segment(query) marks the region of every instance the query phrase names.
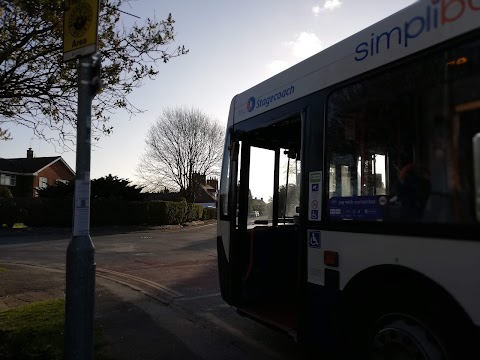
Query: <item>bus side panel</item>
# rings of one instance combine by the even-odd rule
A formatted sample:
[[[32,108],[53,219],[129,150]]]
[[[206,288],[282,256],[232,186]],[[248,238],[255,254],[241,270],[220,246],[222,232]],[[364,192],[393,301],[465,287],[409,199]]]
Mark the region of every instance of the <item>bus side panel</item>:
[[[232,300],[231,289],[231,271],[229,262],[227,256],[227,254],[222,236],[217,236],[217,250],[218,266],[219,280],[221,293],[223,300],[230,304]]]
[[[226,258],[227,263],[229,262],[230,240],[230,221],[221,220],[219,219],[217,223],[217,234],[219,235],[220,239],[222,242],[222,248],[224,251],[224,255]]]
[[[321,231],[322,250],[337,252],[340,260],[337,269],[339,273],[339,287],[342,291],[354,276],[365,270],[376,266],[391,265],[402,267],[423,275],[445,290],[454,298],[469,316],[475,325],[480,326],[480,289],[478,285],[478,278],[471,275],[480,273],[480,264],[477,259],[480,252],[480,243],[475,241],[467,241],[385,235]],[[317,251],[313,253],[316,249],[309,249],[310,254],[308,271],[310,282],[323,286],[322,277],[314,277],[317,273],[326,271],[328,267],[324,265],[323,251]]]
[[[335,321],[336,307],[340,298],[340,291],[311,283],[307,283],[307,301],[306,312],[308,315],[306,318],[306,326],[304,336],[304,340],[314,352],[324,352],[329,349],[334,350],[337,339],[337,332],[335,328]]]
[[[328,304],[332,304],[331,294],[324,287],[317,284],[310,284],[308,280],[310,264],[308,242],[308,230],[313,229],[319,226],[319,222],[309,223],[309,181],[309,173],[323,170],[323,141],[325,112],[324,108],[326,92],[318,92],[307,98],[309,105],[305,114],[304,128],[302,135],[302,181],[300,219],[301,217],[301,234],[299,245],[301,272],[300,290],[302,295],[302,301],[304,305],[301,309],[301,315],[299,333],[299,338],[304,339],[306,343],[313,345],[317,351],[323,351],[325,345],[330,341],[333,334],[332,325],[329,319],[330,310]]]

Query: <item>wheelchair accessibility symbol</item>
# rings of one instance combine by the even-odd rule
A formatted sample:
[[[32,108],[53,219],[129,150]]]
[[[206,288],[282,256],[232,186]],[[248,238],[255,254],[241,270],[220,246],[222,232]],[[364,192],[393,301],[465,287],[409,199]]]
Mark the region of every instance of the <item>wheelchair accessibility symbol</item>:
[[[314,248],[320,248],[321,246],[320,235],[320,231],[314,231],[310,230],[309,233],[309,247]]]

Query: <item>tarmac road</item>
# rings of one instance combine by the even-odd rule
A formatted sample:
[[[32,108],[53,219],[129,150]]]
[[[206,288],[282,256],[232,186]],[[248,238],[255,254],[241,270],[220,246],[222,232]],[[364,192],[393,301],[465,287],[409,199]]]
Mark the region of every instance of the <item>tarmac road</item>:
[[[110,344],[109,351],[117,359],[295,359],[308,357],[287,335],[278,333],[241,316],[223,302],[219,293],[216,251],[216,225],[210,224],[176,229],[149,230],[129,229],[106,229],[92,231],[92,239],[96,249],[95,258],[97,266],[96,309],[96,320],[104,329]],[[0,274],[0,310],[28,302],[59,296],[63,293],[66,249],[70,240],[70,232],[66,230],[45,230],[37,232],[33,231],[10,235],[0,234],[0,266],[7,268],[8,272]]]

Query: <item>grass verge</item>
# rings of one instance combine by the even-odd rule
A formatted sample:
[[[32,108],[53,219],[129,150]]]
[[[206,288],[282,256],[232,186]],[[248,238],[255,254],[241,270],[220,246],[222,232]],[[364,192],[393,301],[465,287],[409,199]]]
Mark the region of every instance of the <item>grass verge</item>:
[[[62,360],[63,356],[64,338],[63,334],[64,330],[64,313],[65,303],[64,299],[58,299],[47,301],[34,303],[0,312],[0,359],[5,360],[23,359],[26,360]],[[104,360],[111,360],[111,358],[102,353],[102,349],[106,344],[102,333],[99,329],[95,329],[94,338],[94,344],[95,359]]]
[[[0,273],[3,273],[9,271],[5,268],[0,267]]]

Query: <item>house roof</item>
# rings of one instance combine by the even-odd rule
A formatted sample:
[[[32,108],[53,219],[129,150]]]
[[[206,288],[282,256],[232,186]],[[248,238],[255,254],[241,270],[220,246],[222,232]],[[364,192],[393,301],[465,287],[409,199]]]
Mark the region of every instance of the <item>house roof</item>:
[[[197,190],[195,196],[195,203],[214,203],[216,200],[214,196],[210,191],[215,190],[213,188],[209,186],[202,185],[197,188]]]
[[[2,171],[16,174],[31,175],[37,175],[38,172],[58,161],[60,161],[74,174],[74,172],[62,158],[60,155],[55,157],[48,157],[26,158],[22,158],[6,159],[0,158],[0,171]]]

